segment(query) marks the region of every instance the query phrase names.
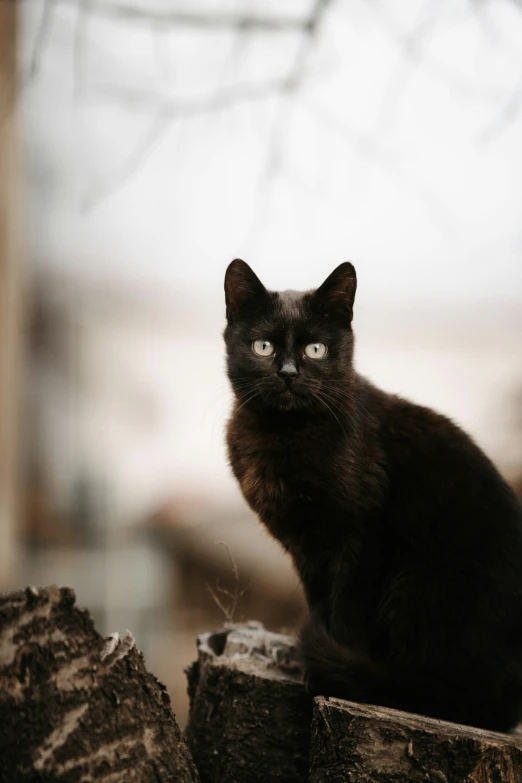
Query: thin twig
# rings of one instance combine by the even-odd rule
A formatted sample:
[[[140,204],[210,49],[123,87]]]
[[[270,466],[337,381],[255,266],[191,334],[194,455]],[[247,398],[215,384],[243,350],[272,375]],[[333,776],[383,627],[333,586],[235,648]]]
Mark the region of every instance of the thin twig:
[[[233,590],[229,590],[220,586],[218,578],[216,581],[216,589],[213,588],[206,582],[206,589],[225,616],[227,622],[232,623],[238,602],[250,586],[248,584],[240,589],[240,581],[239,570],[231,549],[229,545],[223,541],[216,541],[215,544],[222,547],[226,550],[231,567],[234,579],[234,586]],[[227,597],[231,601],[228,605],[220,599],[218,593]]]

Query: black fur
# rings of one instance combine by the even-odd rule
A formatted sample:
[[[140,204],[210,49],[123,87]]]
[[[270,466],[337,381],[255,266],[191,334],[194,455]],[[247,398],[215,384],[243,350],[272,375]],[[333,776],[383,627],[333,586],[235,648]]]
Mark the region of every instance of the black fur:
[[[228,323],[225,332],[228,372],[237,399],[227,434],[230,463],[247,501],[269,530],[291,554],[305,590],[311,616],[301,638],[310,691],[379,704],[495,730],[510,731],[522,716],[522,509],[512,490],[474,442],[446,417],[379,390],[353,371],[352,313],[357,279],[352,264],[341,264],[316,292],[268,292],[246,263],[236,260],[228,268],[225,281]],[[324,343],[329,351],[323,359],[310,358],[303,353],[308,343]],[[271,341],[275,348],[273,356],[257,356],[251,345],[259,339]],[[280,373],[283,363],[296,369],[292,380]]]

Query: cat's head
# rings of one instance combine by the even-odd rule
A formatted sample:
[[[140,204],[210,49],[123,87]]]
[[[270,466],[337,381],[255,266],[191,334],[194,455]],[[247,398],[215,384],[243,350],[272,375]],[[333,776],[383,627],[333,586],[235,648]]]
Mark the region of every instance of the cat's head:
[[[241,403],[282,411],[297,410],[321,411],[338,408],[352,372],[353,336],[351,325],[356,285],[355,268],[348,262],[339,265],[317,290],[306,292],[285,291],[277,292],[268,291],[245,261],[235,259],[228,267],[225,277],[227,324],[224,335],[227,349],[227,370],[236,396]]]

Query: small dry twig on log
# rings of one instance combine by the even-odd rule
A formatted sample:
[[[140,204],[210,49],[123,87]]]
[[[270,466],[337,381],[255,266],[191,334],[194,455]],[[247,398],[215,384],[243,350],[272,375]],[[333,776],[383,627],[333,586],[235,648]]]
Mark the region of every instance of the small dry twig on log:
[[[240,584],[239,569],[229,545],[223,541],[216,541],[215,544],[222,547],[226,550],[233,574],[234,578],[234,590],[229,590],[222,587],[219,583],[219,579],[216,579],[216,585],[215,589],[206,582],[206,587],[211,596],[223,613],[228,623],[234,622],[234,616],[238,602],[251,585],[248,584],[241,588]],[[227,605],[220,598],[218,593],[230,599],[231,603]]]

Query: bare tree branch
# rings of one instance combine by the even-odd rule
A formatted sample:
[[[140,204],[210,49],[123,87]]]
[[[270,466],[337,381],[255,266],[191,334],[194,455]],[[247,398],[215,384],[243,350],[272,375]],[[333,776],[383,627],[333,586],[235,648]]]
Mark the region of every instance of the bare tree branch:
[[[402,95],[403,90],[414,70],[421,67],[446,88],[453,97],[462,100],[483,100],[498,101],[499,90],[487,84],[478,84],[461,73],[446,62],[435,57],[429,50],[429,43],[436,30],[437,23],[444,6],[442,2],[427,1],[416,25],[406,33],[401,30],[385,5],[377,6],[370,0],[361,0],[371,10],[382,29],[386,31],[397,46],[399,54],[397,62],[391,72],[380,112],[381,119],[380,126],[392,120]],[[470,0],[470,2],[480,2],[480,0]]]
[[[165,133],[170,123],[177,119],[199,116],[230,109],[240,104],[275,99],[279,101],[269,139],[263,180],[271,179],[280,169],[285,156],[285,148],[293,107],[307,74],[308,62],[326,12],[332,0],[316,0],[307,16],[288,16],[186,11],[168,8],[164,10],[150,7],[146,4],[119,3],[112,0],[78,0],[78,17],[75,34],[74,55],[75,86],[80,83],[85,16],[87,12],[132,22],[148,24],[155,33],[171,26],[185,26],[217,30],[221,29],[236,30],[243,36],[250,33],[267,32],[298,32],[302,37],[290,70],[286,75],[261,82],[237,84],[209,95],[181,98],[125,85],[103,84],[92,87],[87,98],[90,102],[117,102],[132,111],[143,111],[152,113],[151,124],[115,177],[95,189],[86,197],[84,206],[91,209],[101,197],[124,185],[147,158],[151,149]],[[444,2],[426,1],[417,23],[404,34],[381,4],[376,5],[370,0],[363,0],[393,34],[400,49],[399,60],[390,78],[377,119],[378,131],[391,124],[413,64],[428,61],[433,71],[435,65],[427,50],[427,44],[436,26]],[[361,156],[373,157],[394,176],[407,182],[440,217],[445,213],[443,206],[437,203],[422,185],[400,170],[395,160],[370,136],[356,135],[350,140]],[[451,74],[445,72],[443,63],[441,67],[445,81],[452,82]],[[339,127],[333,120],[333,128]],[[447,213],[443,219],[447,223]]]
[[[22,81],[24,86],[36,77],[39,70],[43,50],[46,43],[51,25],[53,13],[55,5],[55,0],[44,0],[38,28],[33,49],[30,60],[29,66],[26,74]]]
[[[169,122],[177,118],[188,117],[229,109],[241,103],[268,99],[278,95],[286,97],[296,92],[304,77],[306,61],[324,13],[330,0],[316,0],[312,13],[304,19],[292,20],[292,29],[301,31],[304,36],[303,44],[299,49],[293,66],[288,76],[263,82],[235,86],[207,96],[190,99],[175,99],[152,92],[131,87],[106,84],[95,87],[90,99],[116,101],[133,110],[150,111],[154,112],[154,119],[149,130],[140,140],[136,148],[123,166],[116,178],[117,188],[123,186],[135,172],[135,167],[141,165],[151,151],[147,146],[157,143],[159,137],[164,134]],[[205,15],[205,26],[231,26],[243,33],[261,29],[265,30],[280,29],[280,23],[288,30],[288,18],[275,18],[222,15]],[[87,5],[90,11],[99,10],[142,19],[141,9],[93,0],[78,0]],[[85,198],[84,208],[89,209],[114,189],[112,180],[96,189]],[[174,23],[174,16],[180,24],[193,24],[194,14],[174,14],[169,12],[170,23]],[[277,168],[275,148],[272,144],[268,154],[269,168]],[[79,22],[77,29],[77,44],[75,48],[75,74],[79,71]],[[279,142],[282,131],[276,131],[272,137],[275,143]],[[159,23],[158,16],[154,13],[153,20],[156,30]],[[284,123],[286,128],[289,107],[283,107],[286,113]],[[204,18],[197,15],[198,24]],[[283,126],[279,115],[279,130]],[[150,22],[151,16],[147,10],[147,18]]]
[[[131,109],[152,112],[154,116],[150,128],[140,139],[137,145],[118,172],[85,196],[82,206],[87,210],[94,208],[104,198],[124,186],[137,172],[146,160],[154,147],[175,119],[195,117],[232,108],[240,104],[269,99],[279,92],[284,93],[293,89],[293,83],[286,79],[268,81],[264,83],[239,85],[212,95],[191,99],[176,99],[166,98],[152,92],[115,85],[100,85],[90,100],[107,99],[111,102],[115,100]]]
[[[494,23],[486,9],[486,3],[482,0],[468,0],[471,10],[479,28],[488,42],[495,47],[500,41],[501,37],[499,29]]]
[[[340,135],[343,140],[351,145],[359,157],[379,165],[402,186],[408,189],[421,199],[428,210],[431,217],[435,217],[446,231],[451,231],[453,226],[453,219],[445,207],[418,179],[416,175],[407,170],[403,170],[390,151],[385,149],[380,141],[374,136],[356,131],[341,119],[321,107],[309,102],[304,105],[315,118],[320,123],[330,132]]]
[[[190,11],[174,10],[164,10],[148,8],[145,2],[142,7],[134,5],[125,5],[107,0],[91,0],[92,10],[98,13],[128,21],[140,23],[153,21],[163,25],[201,27],[216,29],[221,28],[229,29],[236,28],[243,30],[257,30],[271,32],[283,32],[305,30],[310,26],[310,17],[290,16],[275,16],[235,13],[195,13]]]
[[[443,5],[442,0],[435,2],[429,0],[425,4],[417,22],[412,30],[406,34],[394,32],[399,50],[397,61],[389,76],[377,118],[376,124],[381,131],[391,126],[399,105],[401,97],[409,77],[412,73],[412,63],[418,65],[424,58],[426,44],[433,32]],[[366,0],[365,4],[373,11],[377,10],[371,0]]]
[[[83,66],[85,55],[85,48],[84,43],[86,19],[91,4],[91,0],[78,0],[77,15],[74,32],[73,49],[73,94],[77,100],[81,95]]]
[[[503,133],[507,128],[518,120],[522,112],[522,76],[518,81],[514,89],[495,120],[493,120],[489,127],[484,130],[479,138],[482,143],[490,143]]]
[[[212,94],[191,98],[174,98],[138,88],[108,84],[95,86],[89,98],[90,102],[117,102],[133,110],[159,112],[172,117],[187,117],[210,113],[234,107],[238,104],[262,100],[273,97],[277,93],[287,93],[293,89],[293,82],[287,78],[281,78],[258,82],[239,84]]]
[[[299,47],[291,70],[288,77],[286,91],[280,91],[280,100],[273,127],[266,159],[265,174],[265,179],[272,177],[280,170],[287,133],[293,108],[292,104],[304,80],[308,61],[326,11],[331,0],[316,0],[314,7],[308,21],[306,32]]]

